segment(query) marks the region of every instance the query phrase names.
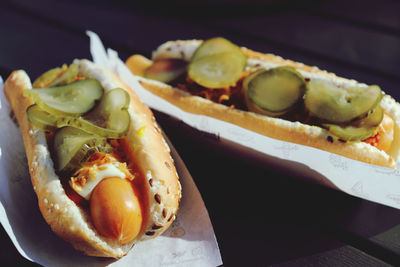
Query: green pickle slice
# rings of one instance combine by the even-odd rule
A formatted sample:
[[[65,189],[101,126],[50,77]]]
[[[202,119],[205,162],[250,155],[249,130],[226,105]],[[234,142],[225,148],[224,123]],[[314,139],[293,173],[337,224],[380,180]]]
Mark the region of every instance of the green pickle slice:
[[[196,50],[191,59],[191,61],[195,61],[201,58],[212,55],[224,53],[232,53],[237,55],[240,56],[242,61],[246,62],[247,59],[245,55],[238,46],[226,39],[221,37],[216,37],[207,40],[202,43]]]
[[[50,87],[57,86],[65,85],[70,83],[74,81],[77,75],[78,75],[79,69],[78,65],[74,64],[71,64],[62,74],[51,82]]]
[[[311,115],[331,123],[345,123],[357,118],[362,117],[377,106],[383,96],[379,86],[374,85],[366,87],[353,87],[344,89],[322,81],[316,80],[310,80],[304,100],[306,108],[310,111]]]
[[[64,127],[57,130],[54,137],[54,143],[55,165],[57,172],[63,175],[70,175],[84,164],[88,160],[90,156],[97,152],[112,153],[112,147],[108,144],[106,139],[86,132],[73,127]]]
[[[92,109],[95,104],[95,101],[100,99],[103,94],[103,88],[99,81],[92,79],[87,79],[83,80],[77,81],[64,86],[43,88],[38,90],[24,90],[24,96],[30,97],[45,111],[55,115],[77,116],[83,114]]]
[[[238,46],[225,39],[220,37],[212,38],[205,41],[197,48],[191,59],[188,69],[188,76],[197,83],[205,87],[212,88],[221,88],[233,86],[241,76],[246,65],[247,59],[246,55],[241,50]]]
[[[323,126],[327,128],[329,132],[330,132],[335,135],[341,139],[345,141],[356,141],[363,140],[371,136],[373,133],[376,127],[367,127],[369,126],[361,127],[355,127],[351,125],[347,126],[342,126],[334,124],[323,124]]]
[[[52,115],[45,111],[41,109],[38,105],[35,104],[28,107],[26,112],[27,114],[28,119],[34,126],[40,130],[45,131],[52,131],[57,129],[57,125],[60,118],[56,116]]]
[[[355,122],[351,122],[352,125],[360,127],[366,127],[368,126],[373,127],[377,127],[382,121],[384,117],[384,112],[382,108],[378,105],[378,106],[368,113],[367,116],[354,121]]]
[[[44,73],[35,80],[32,85],[34,89],[35,88],[42,88],[47,86],[50,85],[51,82],[56,79],[58,75],[62,70],[62,68],[58,67],[56,68],[54,68]]]
[[[130,101],[129,94],[124,90],[120,88],[116,88],[107,92],[103,97],[100,103],[90,112],[82,117],[66,116],[57,116],[49,113],[41,109],[38,105],[34,105],[28,108],[27,113],[29,121],[37,128],[46,131],[67,126],[72,126],[93,134],[108,138],[120,138],[126,135],[129,129],[130,121],[130,116],[127,110]]]
[[[154,62],[150,67],[145,70],[144,75],[145,78],[156,80],[166,83],[172,82],[185,73],[187,68],[187,62],[180,59],[162,59]]]
[[[374,110],[370,112],[367,116],[361,119],[355,121],[348,125],[343,126],[334,124],[323,124],[323,126],[327,128],[329,132],[335,135],[341,139],[347,141],[358,141],[363,140],[371,136],[374,132],[376,128],[381,122],[384,116],[384,112],[380,106],[377,106]]]
[[[65,64],[61,67],[54,68],[44,73],[37,78],[33,83],[33,88],[37,88],[50,87],[65,85],[70,83],[74,81],[79,72],[79,67],[75,64],[71,64],[68,68]]]
[[[307,85],[301,74],[291,67],[284,66],[266,70],[266,68],[255,72],[251,74],[244,80],[243,85],[245,96],[246,104],[249,110],[254,112],[272,116],[278,116],[284,114],[297,104],[302,98],[306,90]]]
[[[103,97],[99,105],[95,107],[92,111],[87,114],[83,115],[83,121],[89,122],[98,127],[91,126],[87,123],[83,123],[83,128],[92,129],[98,132],[96,133],[111,138],[119,138],[123,136],[128,132],[130,124],[131,119],[128,110],[130,99],[128,92],[121,88],[116,88],[107,92]]]
[[[210,55],[201,58],[189,64],[188,75],[193,80],[197,83],[205,87],[210,88],[222,88],[229,87],[235,85],[237,81],[241,76],[245,67],[245,63],[243,64],[241,57],[234,53],[222,53],[220,54]]]

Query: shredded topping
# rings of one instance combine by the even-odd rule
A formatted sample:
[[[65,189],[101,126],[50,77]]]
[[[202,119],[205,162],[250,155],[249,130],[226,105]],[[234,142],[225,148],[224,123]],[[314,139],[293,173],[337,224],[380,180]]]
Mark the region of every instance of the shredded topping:
[[[225,88],[206,88],[197,84],[187,76],[184,83],[177,83],[176,87],[193,95],[202,97],[217,103],[223,104],[233,109],[235,108],[243,110],[247,110],[244,99],[242,89],[242,85],[244,78],[249,74],[245,71],[241,77],[234,86],[229,87]]]
[[[379,141],[380,140],[382,136],[382,132],[378,130],[379,128],[379,126],[372,135],[373,136],[368,137],[367,139],[363,140],[362,141],[376,147],[378,147]]]

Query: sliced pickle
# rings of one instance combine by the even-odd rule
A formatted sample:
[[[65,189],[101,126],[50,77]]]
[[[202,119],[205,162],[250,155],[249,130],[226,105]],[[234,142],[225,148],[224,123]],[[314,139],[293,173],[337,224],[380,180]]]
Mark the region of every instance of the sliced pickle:
[[[212,38],[205,41],[198,47],[191,59],[188,72],[189,77],[197,83],[205,87],[212,88],[222,88],[235,85],[237,81],[241,76],[247,62],[247,58],[238,46],[225,39],[220,37]]]
[[[92,155],[97,152],[112,153],[112,147],[107,142],[106,138],[102,138],[73,127],[63,127],[57,131],[54,137],[54,150],[56,171],[61,175],[69,175],[82,166],[88,159]]]
[[[238,80],[242,75],[243,71],[245,67],[245,62],[243,62],[241,57],[234,53],[221,53],[219,54],[205,56],[195,61],[192,61],[189,65],[188,73],[189,77],[197,83],[205,87],[210,88],[222,88],[229,87],[235,85]]]
[[[28,120],[37,128],[43,131],[52,131],[56,129],[57,129],[57,122],[59,119],[59,117],[52,115],[47,112],[43,111],[38,105],[35,104],[28,107],[26,112],[27,114]]]
[[[114,89],[109,91],[104,95],[99,104],[92,111],[87,114],[83,116],[84,119],[93,123],[100,127],[105,128],[119,134],[125,135],[129,128],[130,122],[130,116],[128,110],[127,111],[130,101],[130,97],[128,93],[123,89],[119,88]],[[101,132],[97,134],[103,135]]]
[[[186,72],[187,62],[183,60],[179,59],[162,59],[154,62],[150,67],[146,69],[144,73],[144,77],[147,78],[160,81],[166,83],[172,82]]]
[[[206,40],[202,43],[196,50],[191,59],[192,62],[207,56],[219,54],[224,53],[232,53],[238,56],[244,62],[241,64],[245,64],[247,59],[245,55],[238,46],[226,39],[221,37],[217,37]]]
[[[74,64],[71,64],[61,75],[52,81],[50,85],[51,87],[56,86],[66,85],[74,81],[77,75],[78,75],[79,69],[78,65]]]
[[[77,81],[64,86],[43,88],[39,90],[24,90],[24,96],[30,97],[45,111],[55,115],[64,115],[77,116],[87,112],[95,106],[95,101],[100,99],[103,94],[103,88],[99,81],[92,79],[87,79],[83,80]]]
[[[323,124],[323,126],[327,128],[330,132],[338,137],[343,140],[348,141],[356,141],[363,140],[371,136],[374,132],[377,126],[382,122],[384,115],[383,109],[378,105],[374,110],[370,112],[367,116],[361,119],[354,121],[347,125]]]
[[[366,117],[359,119],[353,122],[350,124],[358,127],[377,127],[382,121],[384,117],[384,112],[382,108],[378,105],[377,107],[368,113]]]
[[[120,138],[126,135],[130,124],[130,116],[127,110],[130,101],[129,94],[123,89],[118,88],[109,91],[104,95],[100,103],[90,112],[83,117],[65,116],[59,116],[53,115],[43,110],[39,106],[35,105],[28,108],[27,112],[30,122],[39,129],[46,131],[67,126],[72,126],[93,134],[108,138]]]
[[[327,128],[329,132],[330,132],[335,135],[341,139],[345,141],[356,141],[363,140],[371,136],[374,132],[376,127],[370,126],[357,127],[350,125],[346,126],[342,126],[334,124],[323,124],[323,126]]]
[[[265,69],[263,68],[252,72],[244,79],[242,84],[243,88],[248,88],[248,83],[255,77],[259,74],[265,71]]]
[[[60,72],[62,72],[62,68],[60,67],[56,67],[58,68],[54,68],[44,73],[35,80],[32,85],[34,89],[35,88],[41,88],[46,87],[50,85],[52,81],[56,79]],[[66,66],[65,67],[66,69]]]
[[[246,104],[249,110],[254,112],[272,116],[278,116],[284,114],[297,104],[302,98],[306,90],[307,85],[302,75],[292,68],[284,66],[267,70],[263,69],[255,72],[250,75],[244,80],[243,85],[245,96]]]
[[[311,115],[331,123],[345,123],[359,117],[363,116],[376,107],[382,98],[383,94],[378,86],[374,85],[366,87],[353,87],[344,89],[335,86],[326,82],[315,80],[310,80],[307,91],[304,99],[306,108],[310,111]]]

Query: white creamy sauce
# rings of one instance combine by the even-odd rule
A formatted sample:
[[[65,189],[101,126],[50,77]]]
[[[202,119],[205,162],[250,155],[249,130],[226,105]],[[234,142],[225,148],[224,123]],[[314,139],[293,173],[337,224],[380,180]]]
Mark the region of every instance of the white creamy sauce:
[[[118,166],[120,164],[117,162],[113,163],[108,163],[98,166],[90,167],[89,176],[86,183],[82,186],[76,183],[71,180],[71,186],[79,195],[88,200],[91,194],[94,189],[104,178],[111,177],[115,177],[126,178],[125,173],[120,170]]]

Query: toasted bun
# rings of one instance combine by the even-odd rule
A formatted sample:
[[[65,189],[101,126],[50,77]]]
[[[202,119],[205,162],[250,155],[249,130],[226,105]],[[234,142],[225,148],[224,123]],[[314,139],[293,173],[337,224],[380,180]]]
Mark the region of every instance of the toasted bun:
[[[396,168],[396,164],[399,158],[400,140],[400,105],[388,95],[384,95],[381,105],[387,115],[394,120],[394,140],[390,148],[387,152],[380,150],[369,144],[362,142],[342,142],[325,130],[319,127],[262,115],[251,112],[234,109],[191,94],[157,81],[141,78],[140,81],[143,87],[173,104],[188,112],[209,116],[234,124],[266,136],[277,139],[313,147],[364,162],[391,168]],[[325,80],[340,86],[367,86],[354,80],[345,79],[317,68],[309,66],[270,54],[264,54],[242,47],[242,50],[248,58],[247,68],[265,67],[269,68],[284,65],[294,67],[305,77]],[[195,51],[202,41],[198,40],[190,40],[188,41],[169,41],[158,47],[153,53],[153,60],[165,58],[177,58],[189,61]],[[132,56],[127,61],[128,67],[136,62],[142,64]],[[140,70],[139,65],[135,68]]]
[[[136,178],[141,191],[144,210],[143,215],[143,224],[139,235],[131,242],[125,245],[120,245],[118,241],[100,236],[95,229],[90,218],[90,213],[80,208],[66,195],[59,178],[55,172],[44,132],[40,131],[30,124],[26,115],[26,108],[33,103],[30,99],[23,96],[23,90],[30,90],[32,86],[28,75],[22,70],[14,71],[5,83],[4,90],[18,121],[23,138],[33,187],[37,195],[41,213],[54,232],[62,238],[70,243],[77,249],[82,251],[86,254],[94,256],[119,258],[126,254],[136,242],[157,236],[166,230],[175,218],[181,196],[181,189],[174,163],[168,146],[164,139],[151,111],[139,100],[135,93],[116,76],[86,60],[74,60],[79,66],[81,74],[98,79],[107,91],[117,87],[123,88],[129,92],[131,99],[129,110],[132,120],[126,140],[129,147],[129,159],[135,161],[136,171],[140,173]],[[142,129],[139,135],[138,129]]]

